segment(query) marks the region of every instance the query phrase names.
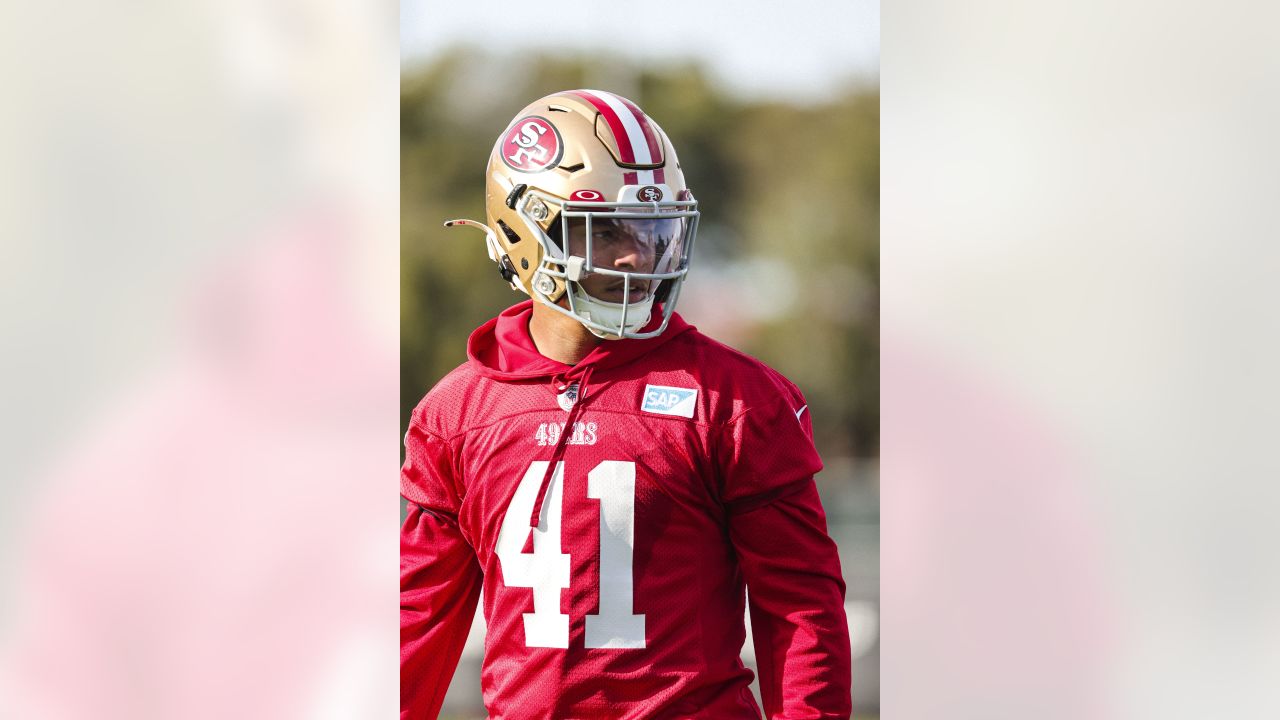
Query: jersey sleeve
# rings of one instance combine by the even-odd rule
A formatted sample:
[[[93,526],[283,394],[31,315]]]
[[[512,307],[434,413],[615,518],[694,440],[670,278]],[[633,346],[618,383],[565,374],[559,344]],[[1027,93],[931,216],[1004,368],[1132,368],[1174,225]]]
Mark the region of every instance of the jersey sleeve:
[[[743,410],[720,430],[717,450],[721,479],[720,500],[733,512],[749,510],[801,489],[823,467],[812,440],[807,407],[797,391],[794,395],[775,398],[765,404]]]
[[[454,469],[453,454],[448,442],[437,434],[426,429],[420,420],[420,409],[414,413],[404,439],[405,451],[405,460],[401,473],[401,494],[413,504],[456,516],[459,509],[460,497]]]
[[[401,534],[401,720],[437,717],[458,662],[476,611],[483,576],[473,551],[464,538],[454,518],[411,504]]]
[[[763,704],[768,718],[848,718],[850,713],[851,657],[844,603],[845,588],[836,547],[827,532],[826,520],[813,477],[823,467],[813,442],[807,406],[797,389],[783,385],[771,400],[742,411],[722,429],[718,451],[722,478],[721,497],[726,512],[730,538],[746,580]]]
[[[439,433],[429,430],[424,413],[430,408],[424,403],[415,410],[405,437],[405,460],[401,474],[401,493],[409,502],[409,510],[401,532],[401,719],[436,718],[457,665],[475,614],[483,576],[475,554],[458,523],[461,493],[452,447]]]
[[[851,710],[851,652],[844,603],[845,588],[836,547],[827,533],[826,520],[814,482],[810,478],[800,490],[749,511],[730,515],[729,533],[747,584],[750,613],[760,679],[761,696],[767,718],[849,718]]]

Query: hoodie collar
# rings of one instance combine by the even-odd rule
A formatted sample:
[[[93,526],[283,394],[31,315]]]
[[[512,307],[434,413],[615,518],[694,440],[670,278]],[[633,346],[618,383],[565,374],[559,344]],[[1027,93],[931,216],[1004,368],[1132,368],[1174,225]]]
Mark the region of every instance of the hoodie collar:
[[[533,300],[526,300],[507,309],[481,326],[471,334],[468,344],[469,364],[484,376],[505,381],[578,376],[585,368],[604,369],[620,366],[659,347],[694,327],[685,322],[677,313],[673,313],[667,328],[661,335],[653,338],[603,341],[574,367],[548,358],[539,353],[529,332],[529,323],[533,310]],[[661,322],[661,314],[656,307],[654,315],[643,331],[655,329]]]

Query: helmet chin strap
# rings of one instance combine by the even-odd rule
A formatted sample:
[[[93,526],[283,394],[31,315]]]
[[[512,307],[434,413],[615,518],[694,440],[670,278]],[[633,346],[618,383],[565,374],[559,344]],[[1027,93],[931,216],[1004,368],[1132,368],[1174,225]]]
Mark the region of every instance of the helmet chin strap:
[[[585,292],[580,285],[575,283],[572,290],[574,297],[574,307],[577,315],[593,323],[619,329],[618,333],[600,331],[588,324],[587,329],[600,338],[612,340],[621,339],[621,333],[635,333],[649,323],[654,297],[651,293],[645,300],[635,303],[613,303],[595,299]],[[626,323],[623,327],[624,312]]]

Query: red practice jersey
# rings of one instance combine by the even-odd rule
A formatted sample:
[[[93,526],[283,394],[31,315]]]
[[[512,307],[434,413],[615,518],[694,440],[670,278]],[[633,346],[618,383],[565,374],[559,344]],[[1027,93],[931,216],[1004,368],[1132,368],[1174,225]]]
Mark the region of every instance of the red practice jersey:
[[[402,532],[402,719],[436,718],[460,655],[482,588],[487,626],[482,682],[485,706],[493,719],[760,718],[761,712],[748,690],[753,674],[740,662],[748,587],[765,716],[772,718],[847,718],[850,713],[850,651],[839,562],[812,479],[822,465],[814,448],[805,400],[795,386],[765,365],[704,336],[677,316],[659,338],[605,342],[575,367],[540,356],[527,332],[532,303],[526,300],[478,329],[469,342],[469,361],[444,378],[413,411],[401,489],[411,508]]]

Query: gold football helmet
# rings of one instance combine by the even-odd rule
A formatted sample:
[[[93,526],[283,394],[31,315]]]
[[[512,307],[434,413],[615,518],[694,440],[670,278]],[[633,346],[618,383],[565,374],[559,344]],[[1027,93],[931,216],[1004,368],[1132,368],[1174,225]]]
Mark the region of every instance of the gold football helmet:
[[[685,277],[700,215],[667,134],[631,101],[606,91],[572,90],[543,97],[522,110],[495,143],[486,172],[487,223],[459,219],[445,224],[479,227],[485,231],[490,257],[513,288],[582,323],[595,334],[606,339],[654,337],[667,327]],[[640,332],[650,322],[655,303],[659,303],[663,322],[646,332]]]

